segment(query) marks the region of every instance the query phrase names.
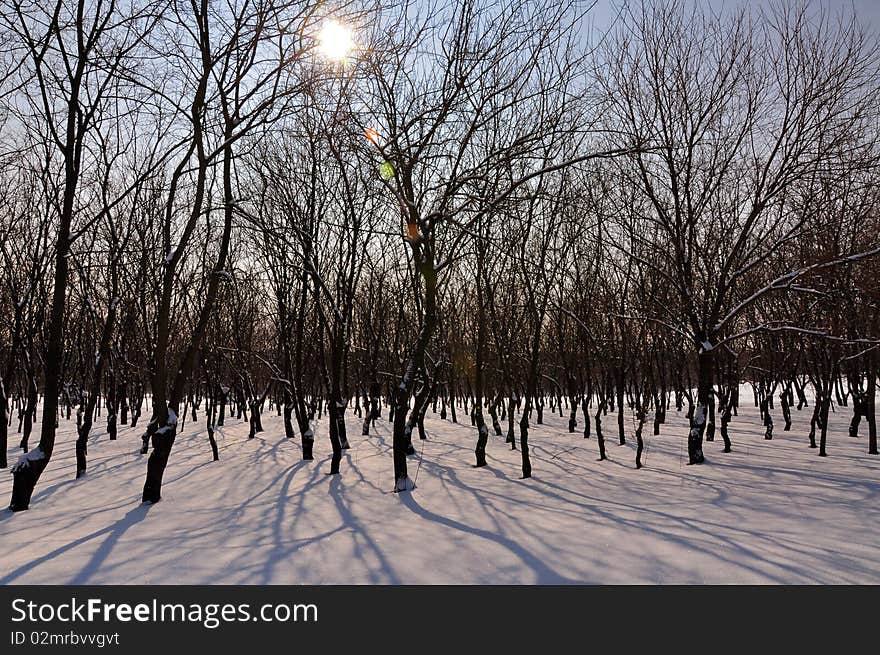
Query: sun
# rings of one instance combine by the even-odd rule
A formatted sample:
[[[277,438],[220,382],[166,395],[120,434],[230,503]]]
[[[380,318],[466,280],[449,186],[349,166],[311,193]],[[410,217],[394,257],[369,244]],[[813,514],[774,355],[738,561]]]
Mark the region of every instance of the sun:
[[[324,23],[318,38],[319,42],[319,50],[322,55],[335,62],[344,62],[354,47],[354,42],[351,30],[337,21],[331,20]]]

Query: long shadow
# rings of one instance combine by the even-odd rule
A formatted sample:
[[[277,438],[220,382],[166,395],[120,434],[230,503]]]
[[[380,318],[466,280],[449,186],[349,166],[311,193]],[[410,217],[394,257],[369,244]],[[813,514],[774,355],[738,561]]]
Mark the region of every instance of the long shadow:
[[[539,558],[516,542],[499,534],[470,526],[455,520],[435,513],[420,505],[412,493],[402,493],[400,496],[402,504],[424,520],[435,522],[452,529],[479,537],[495,543],[505,548],[520,559],[523,563],[534,571],[537,576],[536,584],[585,584],[585,581],[566,578],[548,566]]]
[[[90,559],[75,577],[68,584],[77,585],[86,584],[91,576],[98,572],[99,568],[112,552],[121,537],[133,526],[143,521],[152,507],[152,503],[143,503],[128,511],[125,516],[109,528],[109,533]]]
[[[375,556],[379,563],[381,573],[385,575],[389,584],[400,585],[401,581],[395,572],[379,546],[370,536],[368,532],[353,514],[344,497],[344,490],[341,486],[341,478],[337,476],[330,481],[329,492],[346,527],[350,527],[355,535],[354,541],[355,545],[355,556],[359,556],[360,548],[356,536],[360,536]],[[382,580],[375,576],[373,571],[367,566],[371,579],[371,584],[382,584]]]
[[[276,567],[284,558],[288,554],[308,544],[309,540],[298,541],[291,546],[285,545],[285,527],[292,532],[294,525],[286,526],[285,522],[288,494],[296,472],[310,463],[313,464],[309,479],[299,493],[299,510],[301,510],[308,491],[319,483],[324,477],[318,460],[301,460],[288,468],[277,497],[276,505],[270,505],[268,510],[274,510],[275,517],[272,523],[272,531],[274,544],[271,551],[262,566],[262,585],[271,583],[273,573]],[[330,535],[318,535],[312,540],[317,541]],[[301,511],[297,511],[294,516],[301,516]],[[268,522],[269,512],[264,515]]]
[[[768,561],[759,549],[761,542],[780,545],[790,550],[795,547],[794,542],[782,543],[773,535],[735,526],[727,526],[707,520],[704,516],[697,520],[676,516],[654,508],[647,508],[616,501],[617,506],[649,515],[634,519],[629,519],[597,506],[592,507],[593,511],[610,523],[625,526],[636,532],[644,532],[652,534],[663,540],[677,544],[687,550],[699,550],[698,541],[701,536],[708,541],[720,542],[718,549],[711,551],[712,555],[729,564],[743,568],[779,584],[785,584],[787,579],[760,568],[752,562]],[[820,582],[811,571],[787,562],[771,561],[770,564],[782,570],[814,583]],[[546,490],[540,492],[564,502],[574,502],[564,498],[561,494],[570,491],[543,479],[543,484],[561,493],[556,493]],[[737,541],[721,532],[726,529],[753,539],[756,545],[752,546],[745,541]],[[675,534],[668,530],[668,525],[677,525],[693,535],[688,537]],[[726,552],[738,552],[746,556],[746,561],[738,560]],[[659,521],[660,525],[655,527],[647,522],[649,516]]]
[[[725,526],[703,519],[710,529],[705,528],[700,522],[683,517],[678,517],[663,511],[616,500],[593,498],[585,494],[581,494],[539,478],[532,478],[529,489],[553,500],[555,504],[546,506],[560,512],[565,505],[572,505],[578,508],[578,514],[585,516],[590,514],[609,525],[625,527],[636,532],[650,533],[670,543],[675,543],[688,550],[698,548],[700,536],[720,542],[722,552],[713,551],[713,555],[732,565],[738,566],[779,583],[784,583],[785,579],[751,565],[725,556],[723,552],[725,548],[734,548],[749,556],[748,561],[761,561],[760,552],[721,533]],[[761,541],[781,546],[794,547],[793,543],[784,544],[770,535],[757,533],[739,528],[730,528],[735,531]],[[781,562],[772,562],[775,566],[809,580],[818,581],[806,570]],[[630,519],[611,511],[608,505],[642,514],[639,519]],[[679,526],[696,534],[692,538],[687,538],[662,527],[662,525]],[[496,477],[509,480],[508,476],[501,470],[489,469]],[[481,501],[484,507],[491,505],[496,512],[500,511],[488,497]],[[659,520],[661,525],[656,527],[648,523],[651,518]],[[509,519],[519,523],[516,517],[502,511]],[[442,469],[448,468],[434,462],[431,467]],[[562,494],[569,494],[581,498],[581,502]],[[446,469],[446,474],[455,478],[455,472]],[[520,524],[519,529],[527,533],[526,527]],[[458,481],[459,488],[467,488]],[[498,495],[484,490],[490,496]]]
[[[747,462],[715,460],[713,470],[722,470],[721,480],[687,476],[688,483],[697,485],[694,516],[644,505],[634,492],[615,498],[612,491],[571,489],[555,475],[538,475],[530,481],[520,481],[506,475],[511,465],[499,460],[487,469],[494,477],[526,485],[534,496],[518,507],[508,508],[502,501],[511,499],[502,491],[470,487],[453,468],[426,459],[422,466],[441,481],[448,493],[464,491],[472,494],[495,525],[484,530],[429,510],[421,504],[419,494],[402,494],[399,501],[416,515],[450,530],[470,534],[501,546],[533,570],[541,584],[563,584],[580,582],[556,572],[537,553],[544,550],[522,546],[525,538],[546,541],[547,536],[528,523],[530,505],[631,531],[635,535],[650,535],[690,551],[708,550],[724,566],[728,565],[773,582],[791,581],[791,577],[821,583],[822,577],[810,571],[811,563],[835,554],[789,534],[755,529],[711,515],[715,512],[746,511],[748,507],[728,507],[730,490],[723,479],[729,469],[744,472],[737,481],[736,491],[770,495],[787,490],[793,482],[848,492],[873,517],[872,504],[880,492],[880,485],[873,479],[853,481],[835,471],[821,466],[804,470],[785,465],[785,449],[772,452],[773,461],[759,459]],[[369,532],[371,522],[358,521],[346,492],[353,487],[337,477],[331,478],[328,489],[341,519],[332,529],[295,542],[284,539],[307,510],[306,495],[325,478],[316,465],[304,487],[288,499],[294,476],[306,464],[301,461],[260,476],[266,487],[250,491],[248,499],[227,509],[230,519],[238,518],[251,503],[281,486],[276,503],[270,502],[264,514],[267,524],[271,521],[274,544],[267,562],[259,562],[264,580],[271,581],[276,567],[297,550],[350,529],[354,531],[355,559],[379,560],[366,569],[372,581],[400,582]],[[106,575],[109,557],[119,554],[118,543],[131,527],[145,519],[150,505],[135,507],[119,520],[4,574],[0,583],[27,582],[31,571],[90,541],[101,541],[71,582],[84,585],[103,571]],[[588,461],[578,461],[588,443],[576,446],[556,449],[558,443],[538,444],[535,459],[559,476],[584,471],[606,484],[644,485],[645,490],[680,480],[680,472],[649,468],[662,479],[642,479],[635,470],[627,481]],[[389,455],[388,427],[380,422],[362,442],[366,447],[360,459]],[[285,462],[286,441],[266,442],[271,445],[250,454],[249,464]],[[382,491],[365,477],[354,449],[344,454],[356,484],[365,483]],[[91,470],[95,479],[112,474],[131,462],[98,462]],[[790,502],[766,507],[775,518],[798,518]],[[43,501],[75,480],[56,480],[36,499]],[[460,439],[437,439],[432,433],[431,444],[450,446],[444,457],[461,447]],[[200,462],[166,483],[181,479],[214,462]],[[687,567],[654,556],[658,566],[676,567],[675,571],[687,573]],[[249,443],[236,438],[221,449],[244,447]],[[191,446],[202,452],[201,434],[193,435]],[[12,512],[0,510],[0,522],[10,520]],[[796,554],[791,563],[781,559],[782,552]],[[634,548],[630,553],[638,557],[653,557]],[[857,564],[848,556],[839,561],[851,567]],[[192,466],[191,457],[185,457],[178,464]],[[505,533],[500,520],[515,527]],[[473,427],[461,424],[470,438]],[[776,441],[784,443],[789,439],[780,433]],[[759,432],[751,431],[748,439],[759,438]],[[678,437],[663,435],[669,444]],[[865,576],[877,573],[863,567]],[[835,502],[848,503],[848,499],[835,498]],[[3,527],[14,528],[12,521]]]
[[[71,475],[66,475],[60,479],[36,490],[32,502],[41,504],[53,496],[59,491],[71,485],[87,483],[91,480],[98,479],[104,475],[112,474],[131,465],[130,460],[123,460],[110,464],[103,458],[107,457],[106,452],[96,452],[95,443],[90,442],[90,446],[93,460],[86,472],[85,476],[77,479]],[[105,433],[100,433],[106,436],[106,431]]]
[[[289,466],[276,474],[257,491],[253,493],[246,499],[237,505],[229,509],[228,520],[237,520],[246,510],[250,504],[269,491],[283,478],[290,480],[297,470],[306,465],[306,460],[301,460],[296,463]]]
[[[34,560],[28,562],[11,571],[0,579],[0,585],[9,584],[29,571],[70,551],[85,543],[109,533],[108,541],[113,540],[109,545],[111,549],[118,539],[130,526],[143,520],[150,506],[142,504],[131,510],[121,519],[116,524],[102,528],[61,546],[50,552]],[[96,561],[95,555],[86,567],[87,569],[104,560],[110,551],[102,546],[99,551],[104,550],[105,552],[101,559]]]

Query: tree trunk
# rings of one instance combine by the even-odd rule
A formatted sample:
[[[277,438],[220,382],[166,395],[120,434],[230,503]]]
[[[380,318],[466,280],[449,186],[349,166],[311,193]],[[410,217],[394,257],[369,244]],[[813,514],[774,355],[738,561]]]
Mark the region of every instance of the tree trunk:
[[[826,446],[827,440],[828,418],[831,401],[831,390],[829,387],[827,394],[824,394],[821,402],[820,421],[820,427],[821,431],[820,435],[819,456],[823,457],[827,456]]]
[[[28,376],[29,374],[26,400],[22,416],[23,426],[22,438],[20,442],[20,447],[26,454],[29,449],[29,442],[35,420],[38,397],[38,393],[36,385],[36,375],[32,367],[28,364]],[[52,424],[56,424],[56,419],[53,415]]]
[[[63,199],[55,248],[55,266],[45,363],[43,370],[44,388],[43,413],[39,446],[32,452],[22,457],[12,469],[14,478],[10,509],[14,511],[28,510],[34,488],[50,460],[54,449],[63,356],[63,331],[68,274],[71,226],[79,176],[79,168],[83,134],[78,128],[78,121],[81,114],[79,95],[87,57],[81,55],[77,60],[75,73],[71,76],[67,107],[65,145],[62,151],[65,166]]]
[[[584,420],[584,425],[583,438],[590,438],[590,424],[591,426],[590,416],[588,412],[589,403],[589,399],[586,393],[582,398],[581,403],[582,407],[581,407]]]
[[[8,437],[9,418],[8,411],[9,404],[2,376],[0,378],[0,469],[5,469],[8,465],[7,459]]]
[[[619,441],[620,446],[626,443],[625,433],[624,398],[624,374],[622,367],[618,367],[616,378],[616,396],[618,413],[617,418]]]
[[[436,315],[437,274],[434,268],[433,258],[426,244],[411,243],[417,268],[424,283],[423,321],[416,343],[409,358],[406,370],[398,386],[395,396],[395,410],[392,445],[395,483],[394,492],[408,491],[410,487],[406,462],[408,441],[406,432],[407,422],[407,412],[417,372],[425,370],[425,352],[435,329]]]
[[[814,399],[814,407],[811,418],[810,425],[810,430],[808,436],[810,443],[809,448],[818,448],[815,439],[816,428],[820,418],[821,403],[818,397]]]
[[[713,442],[716,428],[715,419],[715,409],[716,411],[715,397],[714,393],[710,393],[708,400],[708,421],[706,431],[706,442]]]
[[[340,464],[342,455],[342,449],[339,432],[339,425],[341,418],[340,400],[336,392],[331,392],[330,402],[328,404],[328,417],[329,427],[328,431],[331,444],[332,455],[331,456],[331,466],[329,474],[334,475],[339,473]]]
[[[212,461],[219,461],[219,453],[217,444],[214,433],[215,431],[215,427],[214,423],[216,416],[216,404],[215,399],[211,398],[206,400],[206,426],[210,445],[212,452]]]
[[[493,430],[496,436],[502,436],[502,429],[499,421],[498,412],[498,407],[501,402],[501,395],[496,395],[490,404],[488,409],[492,422]]]
[[[869,367],[867,378],[867,384],[865,402],[865,406],[866,420],[868,424],[868,439],[869,443],[868,454],[873,455],[878,455],[877,438],[876,413],[876,399],[877,373],[875,367]]]
[[[516,450],[515,431],[515,427],[514,407],[517,400],[512,394],[508,399],[507,415],[508,425],[508,430],[506,438],[506,443],[511,443],[511,450]]]
[[[530,459],[528,440],[528,429],[532,400],[531,396],[527,393],[519,424],[520,430],[520,443],[522,466],[522,479],[531,478],[532,469]]]
[[[294,409],[294,403],[289,389],[286,389],[284,393],[283,414],[283,420],[285,432],[285,436],[288,440],[294,438],[295,434],[292,421],[292,417]]]
[[[637,445],[636,456],[636,469],[642,468],[642,463],[641,459],[644,447],[642,433],[646,418],[646,414],[644,410],[640,408],[637,418],[637,426],[635,432]]]
[[[477,253],[477,338],[475,358],[475,397],[474,408],[477,431],[477,440],[475,451],[476,467],[486,466],[486,449],[488,441],[488,429],[485,422],[483,412],[484,362],[484,352],[486,337],[486,321],[484,299],[481,286],[483,275],[483,260],[486,254],[481,241],[481,248]]]
[[[728,453],[732,451],[730,438],[728,432],[728,427],[731,417],[730,401],[725,399],[725,401],[721,416],[721,424],[720,433],[724,443],[724,447],[723,452]]]
[[[87,442],[92,425],[95,406],[100,394],[104,364],[109,356],[110,347],[116,314],[116,299],[112,298],[108,307],[108,312],[104,324],[98,354],[93,371],[92,386],[89,395],[89,400],[85,410],[82,424],[79,428],[78,438],[76,442],[76,459],[77,463],[76,478],[80,477],[85,473],[87,466]],[[115,409],[108,409],[108,422],[111,417],[115,421]]]
[[[712,388],[713,356],[714,350],[709,343],[709,348],[701,347],[698,353],[698,372],[697,405],[690,421],[690,429],[688,439],[688,446],[689,464],[699,464],[704,462],[704,457],[702,447],[703,436],[706,426],[707,415],[709,399]]]
[[[783,390],[780,400],[784,423],[783,431],[790,431],[792,422],[791,417],[790,403],[792,396],[790,387]]]
[[[153,450],[148,460],[147,471],[141,501],[155,503],[161,499],[162,480],[177,432],[177,414],[185,389],[186,381],[194,367],[199,349],[213,311],[229,251],[233,218],[232,160],[232,124],[227,120],[224,132],[226,144],[223,150],[223,181],[224,219],[219,251],[208,282],[205,299],[186,349],[178,364],[169,396],[166,403],[164,390],[166,385],[164,362],[167,355],[167,341],[159,352],[163,365],[157,368],[160,375],[154,376],[154,415],[146,431],[152,440]],[[205,161],[200,140],[199,142],[199,175],[198,194],[191,211],[200,213],[205,181]],[[166,278],[162,294],[170,293],[173,282],[173,267],[166,266]],[[197,109],[194,105],[194,123],[201,127],[201,118]],[[170,297],[166,306],[170,309]],[[167,339],[167,322],[165,326]]]
[[[606,455],[604,438],[601,427],[601,415],[605,409],[606,401],[603,396],[597,406],[597,410],[595,416],[595,421],[596,435],[599,449],[600,461],[607,459]]]

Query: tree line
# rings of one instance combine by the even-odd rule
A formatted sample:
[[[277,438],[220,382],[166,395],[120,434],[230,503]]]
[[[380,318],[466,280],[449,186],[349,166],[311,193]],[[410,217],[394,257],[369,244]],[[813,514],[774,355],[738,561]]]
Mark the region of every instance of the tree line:
[[[880,368],[880,207],[878,45],[876,35],[853,18],[786,2],[761,12],[709,10],[681,0],[646,0],[623,9],[608,29],[595,28],[592,3],[579,0],[474,0],[318,3],[306,0],[4,0],[0,29],[0,257],[0,467],[5,468],[13,429],[24,454],[13,466],[12,510],[24,510],[53,453],[59,423],[76,419],[76,477],[86,473],[90,440],[99,416],[112,440],[123,425],[142,428],[141,454],[148,455],[142,499],[157,502],[175,438],[188,420],[205,426],[209,456],[220,459],[214,431],[227,420],[246,420],[253,438],[267,410],[283,416],[284,437],[299,441],[303,459],[315,458],[315,421],[326,420],[332,474],[338,474],[347,447],[346,415],[356,414],[366,435],[379,420],[392,425],[394,490],[410,490],[407,463],[428,411],[475,426],[474,465],[485,466],[490,429],[522,454],[522,477],[530,477],[529,431],[548,411],[568,415],[568,430],[595,439],[602,460],[607,438],[637,442],[635,467],[641,467],[645,427],[660,435],[668,409],[687,411],[689,464],[704,462],[704,443],[720,438],[724,453],[735,448],[733,421],[748,383],[770,440],[778,418],[790,430],[792,408],[812,411],[807,445],[825,456],[831,408],[851,406],[850,435],[867,425],[869,454],[877,454],[875,400]],[[322,55],[321,30],[330,20],[351,29],[355,47],[342,59]]]

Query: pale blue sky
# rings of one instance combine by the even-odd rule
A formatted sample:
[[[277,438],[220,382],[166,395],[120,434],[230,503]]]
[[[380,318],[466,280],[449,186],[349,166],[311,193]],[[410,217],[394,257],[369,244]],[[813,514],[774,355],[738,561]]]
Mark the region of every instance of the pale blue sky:
[[[835,12],[841,11],[850,13],[854,12],[860,21],[875,31],[880,31],[880,0],[809,0],[810,4],[817,7],[822,6]],[[601,28],[607,25],[626,0],[597,0],[597,4],[593,12],[593,19],[597,28]],[[774,0],[692,0],[696,3],[712,7],[714,9],[733,8],[741,6],[749,6],[757,9],[774,4]],[[629,0],[634,4],[638,4],[640,0]]]

